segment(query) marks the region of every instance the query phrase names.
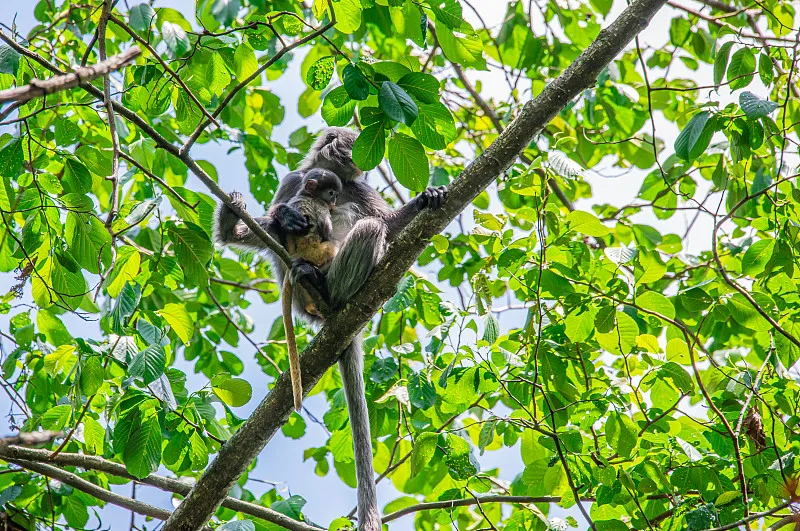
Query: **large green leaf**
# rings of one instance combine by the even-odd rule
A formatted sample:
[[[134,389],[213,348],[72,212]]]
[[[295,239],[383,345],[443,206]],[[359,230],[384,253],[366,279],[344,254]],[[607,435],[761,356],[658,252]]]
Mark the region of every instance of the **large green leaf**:
[[[429,179],[429,165],[424,148],[417,139],[398,133],[390,139],[388,151],[389,159],[392,168],[398,181],[407,188],[416,191],[422,191],[426,186]]]
[[[143,422],[131,432],[124,447],[122,457],[128,472],[134,476],[141,479],[157,470],[161,460],[162,431],[157,418],[151,417]]]
[[[358,167],[365,171],[374,168],[383,160],[386,148],[386,141],[382,120],[363,129],[354,143],[353,150],[353,160]]]
[[[379,93],[379,99],[380,107],[388,117],[396,121],[402,122],[409,126],[413,124],[419,114],[419,110],[416,104],[406,92],[401,87],[394,83],[386,80],[381,86]]]
[[[713,135],[714,129],[710,124],[712,122],[710,113],[706,111],[702,111],[692,117],[692,118],[678,136],[675,142],[675,152],[682,160],[693,160],[700,156],[708,146]]]

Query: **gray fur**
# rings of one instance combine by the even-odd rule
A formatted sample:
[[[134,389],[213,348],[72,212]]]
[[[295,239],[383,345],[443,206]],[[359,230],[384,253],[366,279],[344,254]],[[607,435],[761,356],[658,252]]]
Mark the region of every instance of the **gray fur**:
[[[352,161],[352,146],[358,134],[346,128],[329,128],[321,133],[298,170],[289,173],[281,180],[271,208],[264,217],[256,218],[257,222],[278,241],[284,243],[284,236],[294,220],[289,219],[285,205],[300,189],[305,173],[315,168],[327,169],[336,173],[342,181],[342,189],[332,216],[333,238],[342,244],[326,275],[333,309],[341,309],[358,291],[384,253],[388,243],[424,208],[438,208],[445,199],[445,188],[429,188],[406,203],[400,210],[392,211],[380,194],[367,183],[363,173]],[[381,531],[374,476],[370,430],[363,377],[363,338],[359,335],[344,351],[339,361],[339,365],[348,406],[353,437],[358,485],[358,527],[360,531]],[[216,214],[215,239],[217,243],[269,251],[226,206],[222,205]],[[295,290],[294,307],[297,314],[308,322],[319,325],[322,319],[305,312],[298,300],[299,285]],[[285,264],[273,257],[276,272],[281,285],[286,272]]]

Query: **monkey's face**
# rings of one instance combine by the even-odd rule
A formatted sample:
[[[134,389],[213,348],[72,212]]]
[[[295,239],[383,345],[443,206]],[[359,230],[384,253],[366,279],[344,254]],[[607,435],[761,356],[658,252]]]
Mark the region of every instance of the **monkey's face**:
[[[338,191],[334,188],[329,188],[321,191],[321,199],[327,204],[330,211],[332,211],[335,209],[336,203],[338,196]]]

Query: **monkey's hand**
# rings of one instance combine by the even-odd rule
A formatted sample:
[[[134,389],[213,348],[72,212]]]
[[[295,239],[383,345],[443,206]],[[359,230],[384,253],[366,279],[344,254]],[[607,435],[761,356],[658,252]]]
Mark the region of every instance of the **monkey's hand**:
[[[273,221],[277,226],[278,231],[282,233],[286,233],[298,236],[303,236],[309,233],[311,227],[306,217],[295,208],[284,203],[275,206],[272,212],[272,217]]]
[[[422,210],[426,208],[435,209],[441,208],[443,205],[447,195],[447,187],[443,186],[438,187],[429,187],[417,196],[414,198],[418,203],[419,209]]]
[[[329,290],[327,280],[324,274],[315,266],[306,260],[299,258],[292,259],[291,278],[292,283],[296,286],[305,279],[315,288],[326,302],[330,302]]]
[[[241,210],[246,211],[246,203],[243,195],[239,192],[233,191],[230,195],[231,202],[236,206],[238,206]]]

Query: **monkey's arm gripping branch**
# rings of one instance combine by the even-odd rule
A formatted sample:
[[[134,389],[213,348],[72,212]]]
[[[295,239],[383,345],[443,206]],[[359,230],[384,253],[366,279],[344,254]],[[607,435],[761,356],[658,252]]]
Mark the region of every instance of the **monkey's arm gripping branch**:
[[[546,87],[534,100],[527,103],[517,117],[480,157],[468,166],[454,182],[441,209],[423,211],[400,233],[363,287],[344,309],[328,317],[325,325],[304,352],[302,359],[303,389],[309,391],[337,360],[341,353],[395,290],[397,284],[427,245],[431,237],[441,231],[511,164],[539,131],[573,99],[594,84],[598,75],[647,25],[666,0],[633,0],[612,24],[601,31],[597,38],[563,73]],[[163,527],[162,531],[197,531],[207,522],[233,485],[287,419],[292,410],[293,398],[289,374],[284,373],[244,425],[226,443],[187,496]]]

